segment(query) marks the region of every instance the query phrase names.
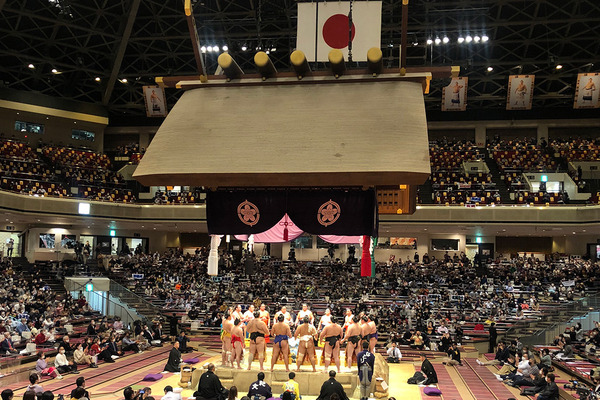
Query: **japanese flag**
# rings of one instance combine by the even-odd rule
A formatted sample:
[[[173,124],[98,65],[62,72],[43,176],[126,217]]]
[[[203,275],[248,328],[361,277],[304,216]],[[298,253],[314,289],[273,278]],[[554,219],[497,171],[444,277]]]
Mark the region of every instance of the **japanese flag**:
[[[329,52],[333,49],[340,49],[344,55],[344,59],[348,61],[348,48],[350,28],[349,20],[350,2],[336,1],[322,2],[298,3],[297,49],[304,52],[308,61],[315,61],[315,52],[318,61],[327,61]],[[354,1],[352,8],[352,49],[353,61],[367,61],[367,51],[372,47],[381,47],[381,17],[382,1]]]

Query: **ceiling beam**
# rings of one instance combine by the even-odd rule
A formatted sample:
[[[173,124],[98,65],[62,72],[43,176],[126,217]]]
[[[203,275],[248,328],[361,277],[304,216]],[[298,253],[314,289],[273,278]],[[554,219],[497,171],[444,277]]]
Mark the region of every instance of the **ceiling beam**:
[[[110,99],[122,62],[132,30],[134,24],[141,0],[133,0],[126,24],[117,49],[113,66],[102,100],[102,105],[107,105]]]

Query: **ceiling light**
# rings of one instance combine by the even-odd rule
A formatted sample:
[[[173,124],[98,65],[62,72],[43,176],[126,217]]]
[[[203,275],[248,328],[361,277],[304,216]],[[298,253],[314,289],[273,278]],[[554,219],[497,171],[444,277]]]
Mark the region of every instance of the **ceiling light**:
[[[272,47],[274,48],[271,48],[271,52],[276,52],[277,48],[276,50],[276,47]]]
[[[270,50],[268,48],[265,53],[268,54],[270,54]]]
[[[562,69],[564,67],[560,64],[557,64],[555,68],[558,70]]]
[[[480,42],[481,38],[479,36],[475,36],[473,39],[475,43],[476,43]]]
[[[128,82],[127,78],[124,78],[120,80],[122,83],[127,83]]]
[[[207,50],[208,52],[212,52],[213,51],[213,47],[211,46],[207,46]]]
[[[206,46],[202,46],[201,48],[201,52],[204,53],[206,53],[207,49]]]
[[[488,68],[487,66],[487,71],[490,72],[491,72],[495,69],[491,66],[489,66]]]
[[[222,51],[228,51],[228,47],[229,46],[226,45],[222,46]]]
[[[35,66],[34,65],[30,63],[28,66],[28,68],[33,69],[35,69]]]
[[[441,39],[438,37],[436,37],[435,42],[436,45],[439,45],[441,43]]]
[[[473,39],[470,35],[467,35],[465,39],[466,43],[470,43]]]
[[[490,39],[489,38],[487,35],[483,35],[481,39],[483,43],[484,41],[484,43],[486,42]]]
[[[247,51],[247,46],[245,45],[244,44],[241,48],[242,51]]]
[[[218,52],[219,50],[219,46],[215,46],[217,45],[213,46],[213,52]]]
[[[460,44],[464,42],[465,40],[461,35],[459,38],[458,36],[457,42]]]
[[[428,40],[427,38],[427,44],[430,45],[433,43],[433,40],[429,38]]]
[[[100,82],[101,78],[99,77],[95,77],[95,81],[98,82]]]
[[[415,41],[411,44],[416,47],[417,46],[419,45],[419,42],[417,41]]]
[[[50,71],[54,74],[58,74],[58,70],[55,68],[54,68]]]
[[[449,38],[446,36],[444,36],[443,41],[444,44],[447,44],[449,42]]]

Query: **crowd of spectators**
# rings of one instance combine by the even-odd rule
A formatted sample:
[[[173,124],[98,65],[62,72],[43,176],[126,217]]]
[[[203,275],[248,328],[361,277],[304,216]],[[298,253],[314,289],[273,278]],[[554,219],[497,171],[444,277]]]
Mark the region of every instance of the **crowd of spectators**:
[[[465,325],[494,321],[517,321],[534,315],[539,309],[540,300],[555,301],[568,301],[583,293],[586,287],[597,283],[600,263],[583,260],[540,260],[530,257],[505,260],[499,259],[488,267],[478,268],[462,254],[454,257],[447,253],[439,261],[427,255],[426,263],[409,260],[377,265],[377,274],[375,280],[360,278],[358,272],[341,263],[323,264],[306,262],[292,263],[256,260],[256,270],[250,275],[245,275],[242,266],[226,254],[221,255],[219,278],[213,279],[206,274],[207,262],[207,249],[200,249],[194,254],[184,255],[178,252],[133,255],[111,260],[110,265],[111,273],[130,278],[132,273],[143,274],[143,279],[130,279],[126,282],[133,290],[160,304],[165,310],[180,311],[208,326],[219,326],[224,311],[237,304],[265,304],[272,314],[285,305],[294,318],[302,303],[310,303],[318,316],[328,307],[334,316],[342,317],[348,307],[355,313],[367,311],[377,316],[378,331],[390,333],[391,340],[399,339],[412,330],[427,334],[435,332],[443,325],[454,335]]]

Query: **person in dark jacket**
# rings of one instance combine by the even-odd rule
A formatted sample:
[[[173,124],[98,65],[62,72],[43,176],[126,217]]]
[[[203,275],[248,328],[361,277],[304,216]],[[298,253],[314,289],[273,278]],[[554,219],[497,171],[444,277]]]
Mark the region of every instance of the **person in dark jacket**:
[[[497,330],[495,326],[495,322],[492,322],[489,329],[489,340],[488,353],[493,353],[496,346],[497,336]]]
[[[420,353],[420,359],[422,363],[421,368],[421,372],[426,376],[425,380],[419,383],[424,385],[437,384],[438,382],[437,374],[433,366],[427,358],[426,353]]]
[[[249,390],[247,396],[252,400],[259,399],[263,400],[273,397],[271,387],[264,381],[265,375],[263,372],[259,372],[257,376],[257,380],[250,385]]]
[[[360,390],[361,400],[365,400],[369,398],[369,389],[371,385],[372,377],[374,369],[375,360],[375,356],[369,350],[369,343],[364,341],[362,345],[363,349],[357,356],[358,376],[359,374]]]
[[[199,381],[197,391],[193,395],[196,399],[213,400],[223,400],[227,398],[228,391],[223,387],[218,376],[214,373],[215,367],[213,363],[209,363],[207,367],[207,372],[203,373]]]
[[[335,393],[340,400],[349,400],[341,384],[335,380],[336,372],[334,369],[329,372],[329,379],[323,383],[321,388],[320,393],[316,400],[330,400],[330,398]]]
[[[179,350],[179,342],[177,341],[173,343],[173,348],[171,349],[167,363],[165,366],[164,371],[173,372],[180,372],[181,357],[181,353]]]
[[[546,377],[547,386],[538,394],[537,400],[559,400],[559,389],[555,381],[555,376],[553,373],[549,373]]]
[[[533,387],[528,387],[522,390],[520,394],[524,396],[532,396],[542,391],[547,386],[546,377],[548,373],[548,369],[544,367],[540,370],[538,375],[534,377],[533,382]]]

